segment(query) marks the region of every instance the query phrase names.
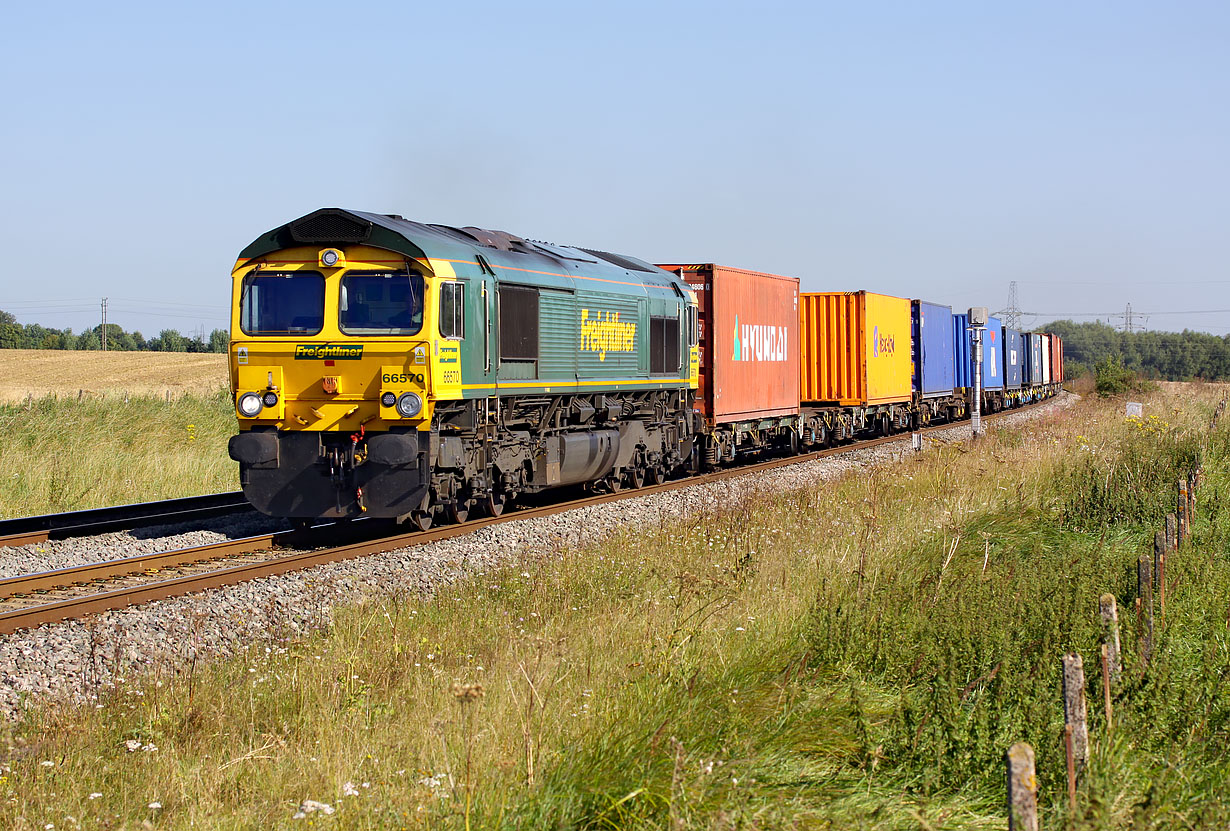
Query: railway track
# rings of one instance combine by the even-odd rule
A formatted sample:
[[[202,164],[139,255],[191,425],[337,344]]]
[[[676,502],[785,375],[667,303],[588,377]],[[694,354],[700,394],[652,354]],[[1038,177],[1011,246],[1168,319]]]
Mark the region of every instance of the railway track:
[[[153,502],[78,511],[68,513],[0,520],[0,547],[25,545],[56,539],[94,535],[112,531],[199,520],[239,513],[252,513],[252,509],[242,492],[237,491]]]
[[[799,455],[777,458],[639,488],[594,495],[570,501],[510,511],[499,517],[489,517],[415,532],[379,535],[380,524],[358,521],[341,534],[348,539],[340,544],[303,550],[311,542],[306,531],[286,531],[34,574],[28,574],[0,580],[0,634],[210,589],[469,534],[475,530],[501,523],[552,515],[573,509],[664,492],[809,461],[902,440],[909,434],[897,434]],[[985,417],[984,421],[1029,409],[1032,405]],[[924,434],[960,425],[944,424],[917,431]],[[337,526],[325,526],[314,533],[338,534]]]

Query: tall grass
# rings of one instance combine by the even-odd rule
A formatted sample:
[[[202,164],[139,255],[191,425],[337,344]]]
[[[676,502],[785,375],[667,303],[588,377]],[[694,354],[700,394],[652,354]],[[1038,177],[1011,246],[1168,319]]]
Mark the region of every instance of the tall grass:
[[[984,442],[940,446],[893,466],[783,493],[732,485],[717,505],[699,504],[683,518],[663,515],[617,538],[579,547],[560,541],[513,567],[464,580],[427,599],[405,593],[339,611],[328,633],[252,646],[242,659],[193,668],[164,666],[103,693],[95,706],[34,709],[11,729],[9,771],[0,783],[0,825],[80,822],[83,827],[236,828],[779,828],[783,827],[1004,828],[1002,753],[1012,741],[1028,740],[1037,748],[1045,828],[1067,822],[1061,746],[1060,655],[1074,649],[1084,654],[1094,703],[1097,596],[1113,590],[1121,601],[1126,661],[1112,734],[1091,705],[1094,753],[1073,827],[1225,827],[1230,764],[1230,697],[1222,682],[1230,668],[1224,601],[1230,590],[1224,544],[1230,525],[1215,506],[1230,486],[1230,437],[1219,431],[1204,450],[1208,477],[1194,543],[1168,566],[1176,581],[1149,668],[1135,659],[1132,565],[1154,529],[1125,510],[1116,522],[1088,528],[1069,484],[1128,451],[1155,454],[1161,469],[1178,462],[1206,428],[1210,390],[1190,401],[1161,390],[1146,401],[1147,411],[1166,410],[1171,439],[1136,446],[1135,428],[1104,403],[1086,402],[1020,431],[994,431]],[[1140,503],[1171,498],[1161,474]]]
[[[190,394],[168,400],[158,396],[128,397],[120,395],[69,397],[47,396],[0,407],[0,518],[42,514],[238,489],[237,466],[227,456],[226,443],[237,427],[228,393],[220,389],[214,393]]]

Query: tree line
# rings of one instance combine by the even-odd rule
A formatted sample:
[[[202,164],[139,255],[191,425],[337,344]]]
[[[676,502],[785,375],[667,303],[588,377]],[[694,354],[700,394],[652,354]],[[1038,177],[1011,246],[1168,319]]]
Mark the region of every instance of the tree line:
[[[12,313],[0,310],[0,349],[102,350],[104,329],[101,324],[80,333],[74,333],[71,328],[59,329],[45,327],[37,323],[21,324]],[[174,329],[164,329],[155,337],[147,339],[139,331],[127,332],[117,324],[107,324],[105,331],[108,350],[123,351],[150,351],[204,353],[226,353],[230,337],[225,329],[214,329],[207,337],[186,335]]]
[[[1102,322],[1084,323],[1062,320],[1042,326],[1040,330],[1054,333],[1063,337],[1066,375],[1072,378],[1090,371],[1099,365],[1114,362],[1131,371],[1147,378],[1176,381],[1198,379],[1217,381],[1230,379],[1230,337],[1186,330],[1182,332],[1122,332]]]

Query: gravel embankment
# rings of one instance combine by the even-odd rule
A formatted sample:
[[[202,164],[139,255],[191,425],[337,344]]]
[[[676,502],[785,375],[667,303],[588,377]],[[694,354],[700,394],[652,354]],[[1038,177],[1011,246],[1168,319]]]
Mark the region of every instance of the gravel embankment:
[[[0,712],[11,718],[37,697],[87,699],[95,687],[153,668],[173,669],[200,658],[229,655],[271,638],[292,637],[328,623],[334,605],[397,592],[428,593],[467,574],[490,570],[560,545],[574,545],[638,525],[651,526],[728,501],[740,488],[782,490],[839,477],[846,472],[899,459],[911,441],[906,435],[900,441],[727,480],[483,528],[465,536],[182,597],[0,637]],[[32,570],[30,557],[39,557],[35,571],[254,534],[277,527],[270,520],[244,519],[242,528],[227,526],[225,518],[205,531],[153,538],[147,528],[140,539],[124,534],[0,550],[0,573],[11,574]],[[1068,406],[1078,398],[1070,395],[994,422],[995,426],[1010,426]],[[928,440],[960,440],[970,435],[968,424],[928,434]]]

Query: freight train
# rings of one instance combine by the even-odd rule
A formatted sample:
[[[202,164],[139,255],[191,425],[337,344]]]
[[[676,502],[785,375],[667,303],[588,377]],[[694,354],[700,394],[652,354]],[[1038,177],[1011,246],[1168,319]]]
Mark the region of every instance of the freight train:
[[[571,484],[608,489],[633,488],[765,451],[793,452],[965,417],[973,386],[968,321],[948,307],[868,292],[800,293],[798,279],[707,264],[653,264],[630,256],[540,242],[498,231],[417,223],[392,215],[329,208],[316,211],[265,233],[242,251],[234,268],[229,375],[240,429],[228,444],[247,497],[259,511],[305,525],[316,519],[386,517],[424,529],[440,519],[462,522],[475,510],[498,516],[515,497]],[[1055,335],[1014,332],[992,317],[984,334],[982,406],[990,412],[1054,395],[1063,379],[1062,341]]]

